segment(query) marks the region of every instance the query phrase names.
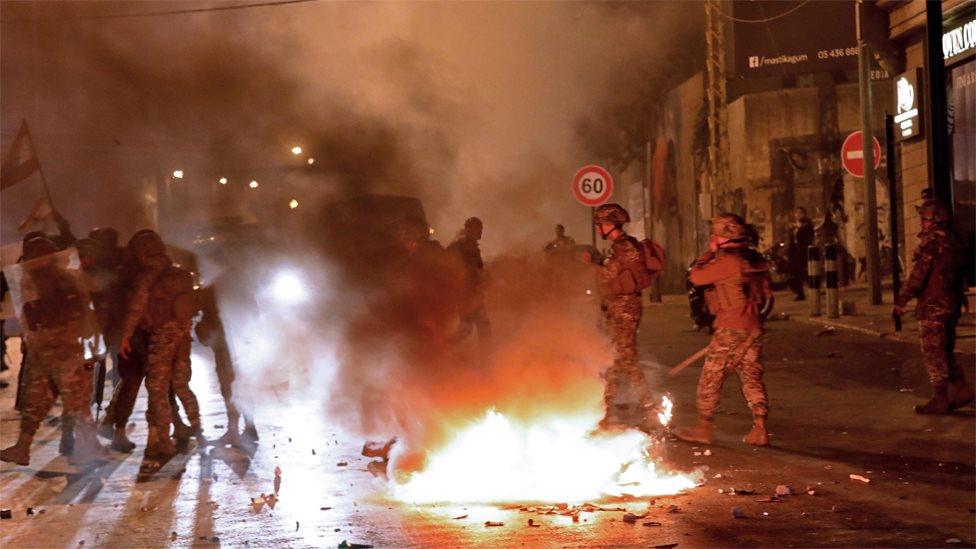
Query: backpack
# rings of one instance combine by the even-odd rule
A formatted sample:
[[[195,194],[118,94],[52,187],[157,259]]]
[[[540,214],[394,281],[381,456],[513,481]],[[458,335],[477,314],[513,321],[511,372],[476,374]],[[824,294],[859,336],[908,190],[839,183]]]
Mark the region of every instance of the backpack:
[[[153,325],[159,325],[167,321],[189,321],[199,312],[200,306],[195,290],[192,275],[184,269],[174,266],[170,266],[163,270],[155,280],[150,291],[148,307],[149,316]]]
[[[640,242],[641,253],[644,264],[648,271],[651,279],[661,274],[665,267],[666,254],[662,246],[655,242],[649,239],[645,239]]]
[[[637,293],[649,287],[656,276],[660,275],[664,268],[665,254],[662,247],[649,239],[637,242],[641,257],[641,262],[632,264],[627,271],[620,273],[612,293],[627,294]]]

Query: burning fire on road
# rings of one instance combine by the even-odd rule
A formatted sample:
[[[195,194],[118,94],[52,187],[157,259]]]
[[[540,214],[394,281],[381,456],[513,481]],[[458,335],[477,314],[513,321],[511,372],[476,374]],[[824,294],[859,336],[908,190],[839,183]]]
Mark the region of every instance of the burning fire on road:
[[[571,414],[546,414],[527,420],[515,419],[489,409],[481,418],[458,430],[444,446],[430,453],[425,468],[390,486],[392,496],[401,501],[414,503],[463,502],[491,503],[548,501],[579,502],[609,497],[633,496],[637,497],[672,494],[694,487],[696,483],[692,476],[663,471],[652,455],[654,440],[636,429],[611,432],[593,432],[600,415],[587,411]],[[665,427],[670,420],[672,403],[668,397],[663,397],[658,418]]]

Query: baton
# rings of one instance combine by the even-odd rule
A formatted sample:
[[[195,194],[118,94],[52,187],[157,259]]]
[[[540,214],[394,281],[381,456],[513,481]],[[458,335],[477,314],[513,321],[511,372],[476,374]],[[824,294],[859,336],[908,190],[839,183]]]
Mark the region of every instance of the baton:
[[[679,373],[688,366],[695,362],[707,354],[710,345],[707,345],[687,358],[682,362],[669,370],[667,374],[673,376]]]

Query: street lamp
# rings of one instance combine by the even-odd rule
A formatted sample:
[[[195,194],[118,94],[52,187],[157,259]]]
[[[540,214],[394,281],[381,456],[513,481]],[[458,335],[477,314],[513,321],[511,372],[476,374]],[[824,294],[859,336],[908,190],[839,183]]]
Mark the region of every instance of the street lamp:
[[[184,176],[184,172],[181,170],[177,169],[172,172],[173,177],[178,179],[182,179]]]
[[[226,185],[228,181],[229,180],[225,177],[221,177],[218,181],[220,185]]]
[[[291,152],[296,156],[301,154],[303,149],[299,146],[295,146],[291,148]]]
[[[252,180],[251,182],[250,180],[249,186],[251,189],[255,189],[258,188],[259,184],[258,183],[256,180]]]
[[[297,200],[298,199],[292,199],[289,203],[289,208],[291,209],[295,209],[298,207],[299,203]]]
[[[307,164],[310,165],[314,164],[315,163],[315,159],[313,158],[308,158],[307,160]]]

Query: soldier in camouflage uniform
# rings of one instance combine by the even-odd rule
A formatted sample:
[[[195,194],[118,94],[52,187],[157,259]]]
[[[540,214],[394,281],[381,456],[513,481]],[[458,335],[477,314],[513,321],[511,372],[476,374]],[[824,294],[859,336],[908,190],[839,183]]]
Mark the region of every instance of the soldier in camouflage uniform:
[[[949,226],[950,218],[948,210],[939,200],[929,199],[917,207],[922,223],[922,230],[914,257],[914,266],[895,304],[894,315],[901,316],[906,305],[913,299],[917,299],[916,316],[918,320],[923,361],[933,388],[933,398],[923,405],[916,406],[915,411],[920,414],[944,414],[973,402],[974,393],[954,359],[955,328],[959,318],[963,291],[961,245]]]
[[[227,431],[215,442],[219,445],[241,446],[241,439],[239,428],[241,413],[234,400],[233,386],[236,375],[234,363],[221,315],[218,299],[218,286],[223,287],[234,282],[232,279],[227,279],[225,275],[210,285],[199,290],[199,301],[203,313],[194,330],[198,341],[212,350],[214,355],[214,363],[221,394],[224,400],[227,417]],[[257,441],[259,436],[252,416],[245,412],[243,437],[249,442]]]
[[[623,225],[631,221],[628,212],[617,204],[605,204],[595,210],[593,220],[602,238],[612,242],[610,253],[598,271],[598,279],[607,329],[610,334],[614,351],[614,362],[604,375],[606,384],[604,397],[605,415],[598,425],[602,430],[621,426],[614,412],[620,381],[625,378],[636,393],[642,414],[647,417],[653,406],[652,397],[644,374],[639,365],[637,347],[637,332],[642,314],[641,292],[634,281],[634,271],[646,272],[639,242],[624,231]]]
[[[85,362],[83,344],[79,338],[96,326],[86,326],[85,308],[87,304],[79,300],[75,281],[53,264],[35,268],[30,280],[37,286],[38,300],[24,304],[24,314],[30,324],[37,324],[29,329],[28,340],[31,366],[26,374],[20,435],[16,444],[0,452],[0,459],[22,465],[29,465],[29,449],[39,425],[47,416],[57,396],[61,398],[67,425],[74,427],[77,440],[69,459],[70,463],[82,463],[105,456],[105,449],[101,447],[96,438],[89,405],[92,387],[90,364]],[[55,242],[45,237],[36,237],[27,242],[24,249],[24,261],[30,261],[58,252]],[[28,306],[33,304],[32,312],[28,312]]]
[[[713,324],[714,330],[698,386],[696,403],[699,417],[697,425],[675,433],[680,439],[707,444],[711,443],[714,426],[713,418],[718,405],[722,386],[729,373],[736,372],[740,378],[743,393],[753,416],[753,428],[742,440],[748,444],[761,446],[768,445],[766,422],[769,407],[760,359],[762,348],[760,339],[763,333],[761,310],[772,294],[767,265],[760,254],[748,246],[748,235],[742,219],[734,214],[723,214],[712,220],[711,251],[696,260],[690,271],[689,278],[692,284],[705,287],[705,298],[709,310],[715,317]]]
[[[121,332],[120,355],[126,358],[132,349],[131,338],[141,325],[147,329],[149,336],[146,376],[146,385],[149,398],[147,413],[149,435],[145,456],[149,458],[165,458],[175,453],[169,434],[174,412],[169,396],[171,387],[183,405],[190,423],[191,434],[200,437],[200,422],[198,401],[189,386],[191,374],[190,357],[192,319],[198,311],[192,278],[189,272],[173,264],[165,252],[165,248],[158,248],[146,256],[143,262],[145,268],[138,275],[129,296]]]

